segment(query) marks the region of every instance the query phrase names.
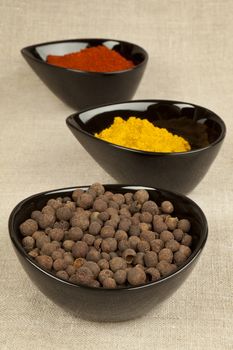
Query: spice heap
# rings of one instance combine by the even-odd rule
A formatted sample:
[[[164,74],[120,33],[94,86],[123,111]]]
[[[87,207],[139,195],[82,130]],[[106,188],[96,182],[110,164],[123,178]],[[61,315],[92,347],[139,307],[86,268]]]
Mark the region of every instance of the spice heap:
[[[105,46],[100,45],[98,46],[92,47],[84,49],[78,52],[67,54],[63,56],[49,55],[47,57],[47,63],[61,67],[80,70],[94,72],[111,72],[125,70],[129,69],[135,66],[132,61],[128,60],[115,51],[110,49]]]
[[[147,191],[142,189],[132,193],[114,193],[107,191],[100,183],[95,183],[85,191],[79,188],[72,193],[72,197],[49,199],[46,206],[39,210],[33,211],[30,218],[23,222],[20,226],[20,231],[23,236],[22,244],[29,256],[33,258],[43,268],[52,272],[58,277],[76,284],[93,287],[116,288],[128,286],[137,286],[148,282],[155,281],[173,272],[188,259],[191,253],[192,236],[188,233],[190,229],[190,222],[184,218],[178,218],[172,215],[174,208],[171,202],[166,200],[159,204],[150,199]]]
[[[183,138],[177,135],[174,135],[164,128],[159,128],[155,126],[147,120],[138,118],[132,116],[127,120],[125,120],[120,117],[115,117],[113,123],[110,127],[103,130],[98,134],[97,132],[95,136],[106,141],[122,146],[135,149],[144,151],[157,152],[185,152],[191,150],[190,144]]]

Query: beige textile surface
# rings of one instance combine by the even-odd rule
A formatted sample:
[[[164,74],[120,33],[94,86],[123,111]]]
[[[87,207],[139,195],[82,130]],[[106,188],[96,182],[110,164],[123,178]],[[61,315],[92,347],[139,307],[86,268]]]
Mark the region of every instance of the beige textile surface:
[[[0,0],[0,167],[0,189],[1,193],[0,212],[0,349],[144,349],[209,349],[214,350],[233,349],[232,295],[233,287],[232,273],[233,267],[232,251],[233,201],[233,130],[232,101],[233,79],[233,41],[232,0],[125,0],[70,0],[66,1],[56,0]],[[98,166],[73,137],[65,124],[65,118],[73,112],[53,95],[34,74],[23,60],[19,52],[22,47],[39,42],[76,37],[98,37],[119,38],[140,44],[149,52],[150,58],[145,75],[134,98],[168,98],[196,103],[212,109],[225,120],[228,132],[225,142],[216,160],[203,181],[189,196],[203,208],[209,223],[209,236],[207,244],[198,264],[189,278],[177,292],[162,305],[142,318],[123,323],[93,323],[76,318],[55,305],[36,289],[19,264],[8,237],[7,221],[11,210],[21,199],[40,191],[74,185],[90,184],[95,181],[110,183],[116,182]]]

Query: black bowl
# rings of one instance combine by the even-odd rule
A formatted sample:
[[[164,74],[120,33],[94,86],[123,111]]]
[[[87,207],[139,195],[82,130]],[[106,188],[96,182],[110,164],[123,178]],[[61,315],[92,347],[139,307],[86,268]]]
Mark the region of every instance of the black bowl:
[[[203,107],[188,103],[162,100],[141,100],[103,106],[74,114],[67,118],[67,124],[74,135],[90,155],[113,177],[119,182],[135,184],[140,183],[146,186],[153,186],[179,192],[186,194],[195,188],[207,172],[218,153],[225,137],[226,129],[224,122],[213,112]],[[99,132],[112,124],[114,117],[121,116],[125,119],[132,115],[141,118],[147,118],[148,120],[177,134],[185,137],[192,144],[192,150],[187,152],[171,153],[158,153],[141,151],[119,146],[102,140],[94,136],[94,132]]]
[[[35,72],[51,91],[65,103],[76,110],[103,104],[108,103],[113,103],[131,99],[135,93],[144,72],[148,59],[148,54],[143,48],[131,43],[117,40],[107,39],[75,39],[71,40],[55,41],[38,44],[23,48],[21,52],[27,62]],[[115,50],[126,58],[131,60],[135,63],[135,67],[127,70],[108,73],[99,73],[68,69],[56,66],[46,63],[46,58],[48,54],[62,55],[97,45],[104,45],[111,49]]]
[[[98,321],[121,321],[131,319],[143,315],[175,292],[188,276],[196,264],[206,242],[208,231],[208,226],[205,216],[200,208],[190,199],[182,195],[162,190],[151,188],[146,188],[150,194],[150,198],[159,204],[166,199],[172,201],[175,208],[174,215],[181,218],[186,218],[190,220],[192,227],[192,233],[193,240],[192,247],[192,253],[184,265],[180,266],[176,272],[155,282],[152,282],[142,286],[110,290],[102,288],[94,288],[79,286],[56,277],[51,273],[46,271],[39,267],[35,261],[27,255],[23,248],[21,243],[22,237],[19,231],[19,225],[28,218],[33,210],[40,210],[50,198],[69,196],[75,188],[65,188],[41,193],[32,196],[24,200],[17,205],[12,212],[9,219],[9,232],[12,243],[21,264],[30,278],[43,293],[56,303],[80,317],[91,320]],[[143,187],[123,185],[104,185],[106,190],[119,193],[133,192]],[[80,187],[85,189],[88,187]]]

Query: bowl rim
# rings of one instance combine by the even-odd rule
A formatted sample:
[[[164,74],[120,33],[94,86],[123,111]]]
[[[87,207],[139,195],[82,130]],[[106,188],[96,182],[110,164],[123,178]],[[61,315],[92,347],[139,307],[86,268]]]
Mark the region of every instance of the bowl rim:
[[[20,50],[21,54],[34,61],[40,64],[48,66],[55,69],[63,70],[72,72],[76,72],[80,74],[95,75],[111,75],[122,74],[126,72],[134,71],[134,70],[139,68],[144,65],[146,65],[149,57],[148,52],[142,47],[134,43],[122,40],[107,38],[77,38],[73,39],[57,40],[54,41],[44,42],[24,47]],[[43,46],[55,44],[59,44],[73,42],[84,42],[84,41],[88,42],[95,41],[95,40],[102,41],[102,42],[107,41],[113,41],[117,43],[120,43],[124,45],[131,45],[141,50],[144,56],[143,61],[136,65],[128,69],[115,71],[111,72],[94,72],[82,70],[67,68],[54,65],[48,63],[42,59],[37,58],[32,51],[38,47]]]
[[[160,99],[143,99],[137,100],[124,101],[117,103],[105,104],[83,110],[76,112],[72,114],[66,118],[66,123],[69,127],[74,128],[78,131],[93,139],[94,139],[98,142],[106,144],[114,148],[121,149],[128,152],[131,152],[147,156],[165,156],[172,157],[180,155],[194,154],[199,153],[216,145],[224,139],[226,135],[226,126],[224,122],[216,113],[209,109],[205,107],[188,102],[172,100]],[[126,104],[143,103],[150,103],[159,103],[178,104],[189,105],[195,108],[201,108],[213,114],[216,119],[215,121],[218,123],[221,128],[221,132],[219,136],[215,141],[204,147],[196,149],[183,152],[156,152],[146,151],[140,150],[118,145],[101,139],[86,131],[79,125],[76,119],[80,120],[80,116],[85,113],[92,111],[96,111],[104,107],[110,107],[122,105]],[[95,117],[96,113],[94,114],[91,118]],[[114,109],[110,109],[109,111],[114,111]]]
[[[140,185],[124,184],[103,184],[104,187],[108,189],[108,187],[118,190],[131,190],[135,191],[139,189],[145,189],[149,191],[154,191],[159,193],[168,194],[177,197],[182,200],[188,201],[197,211],[203,226],[203,233],[198,242],[197,246],[185,263],[178,267],[176,271],[167,276],[163,277],[156,281],[147,283],[139,286],[121,287],[123,288],[110,289],[102,287],[100,288],[95,288],[87,286],[78,285],[69,281],[64,280],[54,275],[53,273],[42,268],[35,262],[35,260],[28,255],[20,242],[14,229],[14,225],[15,219],[20,212],[22,206],[43,197],[54,195],[60,195],[63,193],[71,192],[78,188],[85,189],[89,188],[90,185],[80,185],[44,191],[29,196],[18,203],[11,212],[8,221],[8,232],[12,243],[17,252],[31,265],[43,274],[63,284],[76,288],[86,289],[101,292],[119,292],[137,290],[145,288],[151,288],[152,286],[161,284],[175,277],[188,268],[198,257],[202,251],[206,243],[208,236],[208,223],[204,213],[197,203],[188,197],[180,193],[159,188]]]

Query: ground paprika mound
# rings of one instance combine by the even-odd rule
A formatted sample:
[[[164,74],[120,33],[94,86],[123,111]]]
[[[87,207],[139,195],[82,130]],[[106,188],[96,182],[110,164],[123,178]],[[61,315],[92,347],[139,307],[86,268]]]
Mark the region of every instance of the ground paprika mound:
[[[125,70],[129,69],[135,66],[133,62],[124,58],[121,54],[102,45],[93,47],[87,48],[80,51],[67,54],[63,56],[52,55],[48,55],[46,62],[53,65],[66,68],[86,71],[95,72],[111,72]]]
[[[125,120],[120,117],[115,117],[114,122],[110,127],[103,130],[98,134],[97,132],[95,136],[106,141],[122,146],[135,149],[144,151],[157,152],[185,152],[191,149],[190,143],[183,138],[177,135],[174,135],[164,128],[160,128],[155,126],[146,119],[142,119],[132,116],[127,120]]]

